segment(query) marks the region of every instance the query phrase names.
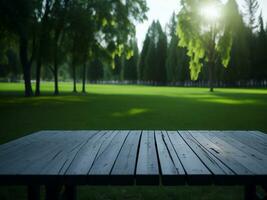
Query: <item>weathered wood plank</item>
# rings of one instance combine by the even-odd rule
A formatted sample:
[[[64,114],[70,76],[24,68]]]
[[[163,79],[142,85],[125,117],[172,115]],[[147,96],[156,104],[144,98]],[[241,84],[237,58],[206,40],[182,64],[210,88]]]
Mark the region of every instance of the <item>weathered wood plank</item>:
[[[90,169],[89,173],[92,185],[93,184],[108,184],[109,180],[109,176],[113,166],[125,140],[128,135],[129,131],[116,131],[116,134],[112,139],[107,145],[103,145],[98,153],[94,162],[91,169]]]
[[[178,173],[178,174],[182,175],[186,174],[186,173],[179,158],[177,156],[176,152],[168,135],[167,131],[162,131],[164,138],[165,145],[166,145],[169,152],[172,160]]]
[[[111,175],[111,183],[114,184],[121,184],[125,185],[125,184],[129,185],[134,183],[134,179],[136,163],[137,159],[138,148],[141,136],[141,131],[130,131],[128,136],[125,141],[112,170]]]
[[[227,166],[236,174],[242,176],[246,176],[251,175],[254,173],[251,171],[245,166],[233,157],[233,155],[225,148],[220,146],[216,143],[213,142],[206,137],[204,137],[204,135],[205,131],[189,131],[192,136],[203,146],[205,146],[208,151],[220,160]],[[235,180],[240,182],[242,180]]]
[[[177,171],[171,158],[167,148],[164,141],[164,135],[160,132],[162,131],[155,131],[156,145],[158,153],[160,164],[160,168],[163,176],[166,175],[172,175],[177,174]]]
[[[253,142],[260,143],[258,144],[265,146],[266,148],[267,144],[267,138],[266,134],[263,133],[258,131],[233,131],[231,132],[235,134],[233,135],[239,135],[237,136],[243,137],[245,134],[245,138],[246,137],[250,138]]]
[[[211,183],[212,179],[212,174],[192,150],[185,142],[182,138],[178,133],[177,131],[168,131],[168,135],[176,152],[176,153],[182,164],[187,175],[187,180],[189,184],[206,184]]]
[[[242,131],[224,131],[225,134],[230,137],[252,148],[253,148],[258,151],[266,155],[267,155],[267,139],[259,138],[258,136],[254,135],[254,132]]]
[[[219,131],[217,132],[216,133],[216,137],[220,138],[221,139],[231,145],[243,152],[247,154],[253,159],[255,159],[255,163],[256,162],[267,168],[267,154],[264,154],[257,150],[256,150],[258,146],[257,143],[254,143],[254,147],[256,148],[251,148],[251,147],[241,142],[236,138],[230,137],[231,133],[223,131]],[[244,135],[243,133],[243,137],[245,137],[247,136],[246,132]]]
[[[113,135],[109,132],[105,131],[101,131],[96,134],[89,140],[87,142],[78,152],[69,167],[66,171],[65,175],[87,175],[89,172],[90,168],[91,168],[97,154],[103,142],[112,136]]]
[[[211,153],[210,153],[206,147],[202,145],[187,131],[178,131],[181,136],[190,147],[205,165],[214,175],[213,177],[215,182],[219,184],[222,183],[231,182],[234,178],[234,172],[229,168],[220,160]]]
[[[39,161],[30,166],[31,167],[21,173],[28,174],[34,174],[36,173],[44,175],[63,175],[79,150],[93,135],[94,134],[87,134],[83,132],[76,131],[72,133],[68,133],[68,137],[64,136],[63,132],[61,137],[62,143],[58,146],[59,148]],[[92,133],[96,133],[95,131]]]
[[[25,145],[30,143],[34,141],[35,141],[35,137],[41,134],[46,134],[47,131],[39,131],[34,133],[18,138],[3,144],[0,144],[0,153],[8,153],[5,151],[9,151],[8,150],[17,148],[18,145]]]
[[[73,162],[77,155],[80,151],[88,142],[92,140],[92,139],[97,133],[98,132],[94,132],[94,134],[89,136],[88,138],[88,136],[84,138],[80,144],[77,144],[77,146],[72,148],[72,150],[65,155],[64,156],[62,159],[64,160],[65,158],[64,164],[60,169],[59,174],[63,175],[64,173],[65,175],[70,166]]]
[[[32,155],[27,157],[26,162],[23,161],[23,165],[19,165],[18,169],[10,173],[10,170],[4,171],[5,173],[4,179],[13,180],[19,183],[23,182],[30,183],[40,183],[45,184],[49,183],[54,182],[62,184],[65,180],[69,181],[69,179],[65,179],[63,175],[72,161],[79,150],[83,145],[85,143],[93,136],[94,136],[97,131],[61,131],[57,136],[62,135],[56,139],[50,136],[48,137],[51,139],[51,143],[43,145],[47,148],[42,149],[38,149],[38,151],[34,151]],[[75,177],[75,185],[76,183],[80,184],[80,177]],[[20,175],[13,177],[9,175],[14,173]],[[69,178],[73,181],[73,177]],[[0,177],[2,172],[0,171]]]
[[[181,164],[179,160],[177,162],[173,161],[178,157],[175,154],[173,159],[172,155],[170,151],[173,151],[173,147],[170,143],[169,138],[166,132],[159,131],[155,131],[156,144],[159,160],[162,177],[162,184],[165,185],[174,185],[181,184],[185,183],[185,173]]]
[[[262,138],[264,142],[265,140],[265,145],[267,143],[266,139],[267,141],[267,134],[260,131],[248,131],[248,133],[249,133],[260,138],[261,140]]]
[[[63,138],[56,132],[50,133],[45,132],[45,133],[39,135],[34,138],[31,143],[24,146],[24,148],[21,147],[19,150],[15,151],[12,150],[5,154],[0,156],[0,160],[2,161],[0,165],[0,169],[1,173],[5,174],[12,173],[18,173],[22,171],[26,168],[31,165],[31,161],[37,160],[36,161],[42,160],[45,154],[49,154],[52,153],[55,148],[63,142],[59,141]]]
[[[154,131],[143,131],[142,134],[139,150],[139,152],[136,170],[136,184],[141,185],[155,185],[159,183],[159,174],[158,161],[155,143]]]
[[[256,175],[259,174],[267,174],[267,168],[257,161],[254,156],[245,153],[234,146],[230,145],[227,141],[223,140],[218,137],[216,132],[212,131],[208,131],[203,133],[204,136],[217,145],[222,149],[224,149],[224,151],[227,151],[232,158],[239,161],[243,165]]]
[[[7,157],[9,160],[14,159],[16,159],[15,155],[16,156],[18,157],[19,155],[18,153],[26,151],[27,149],[31,149],[33,147],[32,146],[44,143],[49,143],[51,142],[50,138],[48,141],[47,135],[52,138],[55,137],[58,132],[54,131],[42,131],[14,140],[2,145],[0,145],[0,158],[6,160]],[[9,156],[12,155],[14,156]]]
[[[172,185],[185,184],[186,180],[190,184],[204,184],[211,183],[211,180],[221,180],[214,183],[232,184],[243,184],[256,183],[261,184],[266,182],[267,172],[266,136],[259,132],[246,132],[238,131],[220,132],[198,131],[155,131],[132,131],[43,131],[15,140],[0,146],[0,183],[46,184],[50,183],[59,184],[133,184],[135,179],[137,184],[146,184],[150,185],[159,184],[160,179],[164,185]]]

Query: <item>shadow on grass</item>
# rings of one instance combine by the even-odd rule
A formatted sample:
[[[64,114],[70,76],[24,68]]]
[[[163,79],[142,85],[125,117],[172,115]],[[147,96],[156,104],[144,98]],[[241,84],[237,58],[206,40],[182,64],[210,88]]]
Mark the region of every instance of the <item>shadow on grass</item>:
[[[42,92],[42,95],[38,97],[24,97],[24,93],[19,90],[17,91],[0,91],[0,103],[18,103],[33,102],[37,102],[37,101],[41,103],[46,101],[47,102],[52,101],[56,103],[61,102],[80,102],[84,101],[87,102],[95,96],[104,96],[102,97],[109,96],[126,96],[134,98],[137,96],[148,96],[154,98],[161,98],[166,97],[180,99],[184,99],[211,103],[232,104],[266,104],[267,98],[267,93],[250,93],[254,90],[248,90],[251,92],[243,92],[242,90],[236,91],[231,92],[231,89],[226,92],[221,91],[217,91],[212,93],[208,92],[188,92],[184,93],[172,92],[157,94],[159,93],[154,93],[138,94],[129,92],[129,93],[112,92],[112,94],[106,93],[80,93],[66,92],[62,92],[57,96],[54,95],[49,91]]]
[[[205,92],[195,93],[169,93],[155,94],[151,93],[139,94],[120,94],[120,91],[109,94],[91,93],[85,95],[80,93],[76,94],[64,92],[59,96],[53,96],[52,93],[43,93],[43,96],[30,98],[26,98],[18,91],[11,92],[0,92],[0,104],[1,114],[0,119],[1,123],[0,130],[0,144],[7,141],[38,130],[51,129],[71,130],[76,129],[160,129],[176,130],[178,129],[213,130],[256,130],[267,131],[267,126],[266,122],[267,114],[267,95],[259,93],[239,93],[223,92],[219,91],[214,93]]]

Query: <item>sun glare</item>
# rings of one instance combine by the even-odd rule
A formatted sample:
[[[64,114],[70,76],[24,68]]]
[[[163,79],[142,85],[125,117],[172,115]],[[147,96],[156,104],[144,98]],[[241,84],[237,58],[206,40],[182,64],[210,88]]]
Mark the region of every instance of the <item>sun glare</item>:
[[[216,21],[220,16],[220,12],[217,6],[215,5],[206,5],[202,7],[200,11],[201,15],[207,20],[210,21]]]

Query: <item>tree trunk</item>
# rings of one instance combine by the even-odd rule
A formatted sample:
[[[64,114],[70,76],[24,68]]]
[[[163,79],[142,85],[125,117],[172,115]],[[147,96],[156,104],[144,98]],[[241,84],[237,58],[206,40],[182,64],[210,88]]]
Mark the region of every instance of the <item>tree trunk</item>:
[[[73,62],[72,66],[73,76],[73,92],[77,93],[75,92],[77,92],[76,85],[76,68]]]
[[[23,71],[24,82],[25,90],[25,95],[26,97],[33,96],[33,93],[31,85],[31,66],[28,59],[28,41],[26,37],[21,35],[20,34],[19,48],[20,60],[22,65]]]
[[[83,70],[83,77],[82,88],[82,92],[85,93],[86,93],[86,87],[85,89],[86,81],[86,63],[84,63]]]
[[[57,47],[57,39],[56,42],[54,52],[54,67],[53,71],[54,77],[54,95],[59,95],[58,82],[58,65],[57,50],[58,50]]]
[[[39,45],[37,57],[36,74],[36,83],[35,96],[40,96],[40,89],[41,73],[42,63],[42,59],[44,55],[44,53],[43,49],[45,45],[46,41],[46,35],[47,31],[45,26],[46,22],[44,21],[43,20],[40,36],[39,41]],[[45,18],[44,20],[46,20]]]
[[[39,96],[40,94],[41,69],[42,65],[42,58],[44,53],[43,48],[45,45],[47,37],[48,31],[47,20],[48,22],[48,15],[50,11],[49,6],[51,2],[47,0],[46,3],[45,8],[45,12],[41,22],[41,27],[39,35],[39,43],[38,54],[36,70],[36,83],[35,96]]]
[[[213,63],[214,62],[210,62],[208,65],[209,69],[209,84],[210,92],[213,92],[214,90],[214,78],[213,80],[214,76],[214,67],[215,67]]]
[[[54,95],[59,95],[58,82],[58,69],[57,64],[54,69]]]
[[[40,96],[40,81],[41,71],[41,67],[42,65],[40,56],[42,55],[38,55],[38,59],[36,67],[36,83],[35,96]]]

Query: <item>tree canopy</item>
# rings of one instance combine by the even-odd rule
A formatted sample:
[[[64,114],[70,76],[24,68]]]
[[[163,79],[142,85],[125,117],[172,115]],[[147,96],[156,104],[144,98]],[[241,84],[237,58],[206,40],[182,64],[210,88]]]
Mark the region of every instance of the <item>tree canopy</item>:
[[[180,39],[179,42],[179,46],[188,48],[187,54],[190,58],[190,64],[189,64],[191,79],[196,81],[205,61],[209,69],[210,84],[211,92],[213,89],[213,85],[212,87],[214,69],[217,62],[220,62],[224,67],[228,66],[230,59],[230,55],[232,44],[232,28],[234,25],[230,19],[234,19],[235,16],[239,14],[236,4],[234,0],[230,0],[224,5],[218,0],[205,0],[201,1],[195,0],[182,0],[181,2],[182,8],[178,15],[178,20],[177,33]],[[204,14],[201,9],[206,8],[205,12],[215,12],[211,10],[216,9],[216,12],[219,12],[218,16],[214,16],[210,13],[210,15]]]
[[[4,0],[0,2],[0,81],[18,81],[24,79],[26,97],[33,95],[32,84],[35,84],[35,95],[40,96],[41,80],[54,81],[54,94],[59,95],[59,81],[68,81],[73,80],[73,91],[77,91],[76,82],[82,82],[82,92],[86,92],[86,79],[93,82],[104,81],[160,85],[209,85],[212,91],[214,86],[249,86],[254,85],[261,86],[266,85],[267,76],[266,67],[267,62],[265,54],[267,46],[267,28],[263,18],[260,14],[257,0],[246,0],[244,6],[244,13],[239,13],[240,8],[234,0],[223,1],[219,0],[181,0],[182,8],[178,14],[173,13],[169,23],[165,26],[157,21],[151,23],[142,46],[138,48],[135,30],[136,24],[141,23],[146,19],[147,8],[145,0],[124,1],[88,0]]]
[[[146,17],[147,6],[145,0],[119,1],[93,0],[89,1],[85,0],[10,0],[4,0],[0,2],[1,24],[0,28],[15,35],[18,39],[18,44],[20,51],[20,58],[23,68],[23,72],[25,83],[25,96],[32,96],[31,79],[31,66],[33,62],[37,62],[36,75],[36,95],[39,95],[41,67],[44,63],[48,65],[52,64],[55,67],[50,67],[55,77],[55,84],[57,84],[57,77],[59,61],[60,45],[64,45],[65,54],[69,55],[72,61],[73,77],[75,77],[75,66],[86,63],[94,51],[100,49],[106,52],[107,57],[111,62],[117,53],[119,56],[123,51],[132,54],[130,40],[135,37],[135,23],[143,21]],[[54,52],[50,56],[45,52]],[[58,89],[56,85],[55,92],[58,93]],[[30,51],[31,56],[27,55]]]

